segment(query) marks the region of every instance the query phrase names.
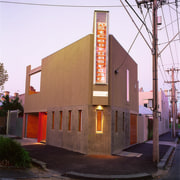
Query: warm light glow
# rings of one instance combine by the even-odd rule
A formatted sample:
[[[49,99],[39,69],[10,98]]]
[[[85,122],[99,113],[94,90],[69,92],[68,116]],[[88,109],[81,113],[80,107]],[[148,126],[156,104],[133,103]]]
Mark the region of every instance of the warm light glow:
[[[97,110],[103,110],[103,107],[100,105],[98,105],[96,109]]]
[[[103,123],[104,119],[103,110],[97,110],[96,113],[96,133],[98,134],[102,134],[103,132]]]

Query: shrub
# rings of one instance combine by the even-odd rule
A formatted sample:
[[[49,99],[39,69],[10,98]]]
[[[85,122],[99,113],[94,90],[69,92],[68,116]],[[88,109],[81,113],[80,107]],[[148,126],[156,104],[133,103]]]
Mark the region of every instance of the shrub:
[[[30,167],[31,161],[30,157],[28,152],[24,150],[20,144],[20,143],[17,142],[9,138],[6,138],[1,136],[0,139],[0,163],[3,165],[9,165],[14,166],[18,168],[25,168]]]

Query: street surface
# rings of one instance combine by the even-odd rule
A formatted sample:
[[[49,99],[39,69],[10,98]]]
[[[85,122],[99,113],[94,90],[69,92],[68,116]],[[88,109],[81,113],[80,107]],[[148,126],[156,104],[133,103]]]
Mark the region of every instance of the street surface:
[[[170,168],[168,173],[162,178],[159,180],[180,180],[180,144],[177,144],[177,145],[174,157],[172,164],[172,166]]]

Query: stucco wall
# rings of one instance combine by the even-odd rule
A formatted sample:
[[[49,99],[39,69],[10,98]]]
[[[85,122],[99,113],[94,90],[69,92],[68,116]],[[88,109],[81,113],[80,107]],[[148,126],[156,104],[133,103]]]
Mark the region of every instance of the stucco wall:
[[[51,55],[47,57],[42,60],[41,73],[41,82],[40,93],[29,95],[28,91],[29,89],[30,80],[29,73],[32,67],[28,66],[27,68],[26,81],[26,90],[25,105],[24,110],[25,108],[25,113],[30,112],[40,112],[47,111],[48,107],[62,106],[77,105],[86,104],[90,104],[92,100],[92,81],[93,65],[92,61],[93,55],[93,35],[88,35],[80,40]]]
[[[137,66],[136,62],[132,59],[122,47],[113,36],[110,36],[109,40],[110,48],[109,52],[110,64],[110,86],[110,104],[113,106],[118,106],[122,108],[126,108],[137,113],[138,113],[139,102],[138,99],[138,89]],[[127,68],[129,71],[129,103],[127,100]],[[119,73],[115,73],[115,70],[119,71],[117,72]]]

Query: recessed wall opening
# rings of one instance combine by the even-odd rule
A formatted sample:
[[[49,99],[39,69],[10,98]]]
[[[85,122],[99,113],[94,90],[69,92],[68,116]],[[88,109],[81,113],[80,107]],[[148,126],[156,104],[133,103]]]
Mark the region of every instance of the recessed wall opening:
[[[40,92],[40,88],[41,78],[41,72],[37,72],[37,73],[30,75],[30,81],[29,94],[35,94],[39,92]]]

